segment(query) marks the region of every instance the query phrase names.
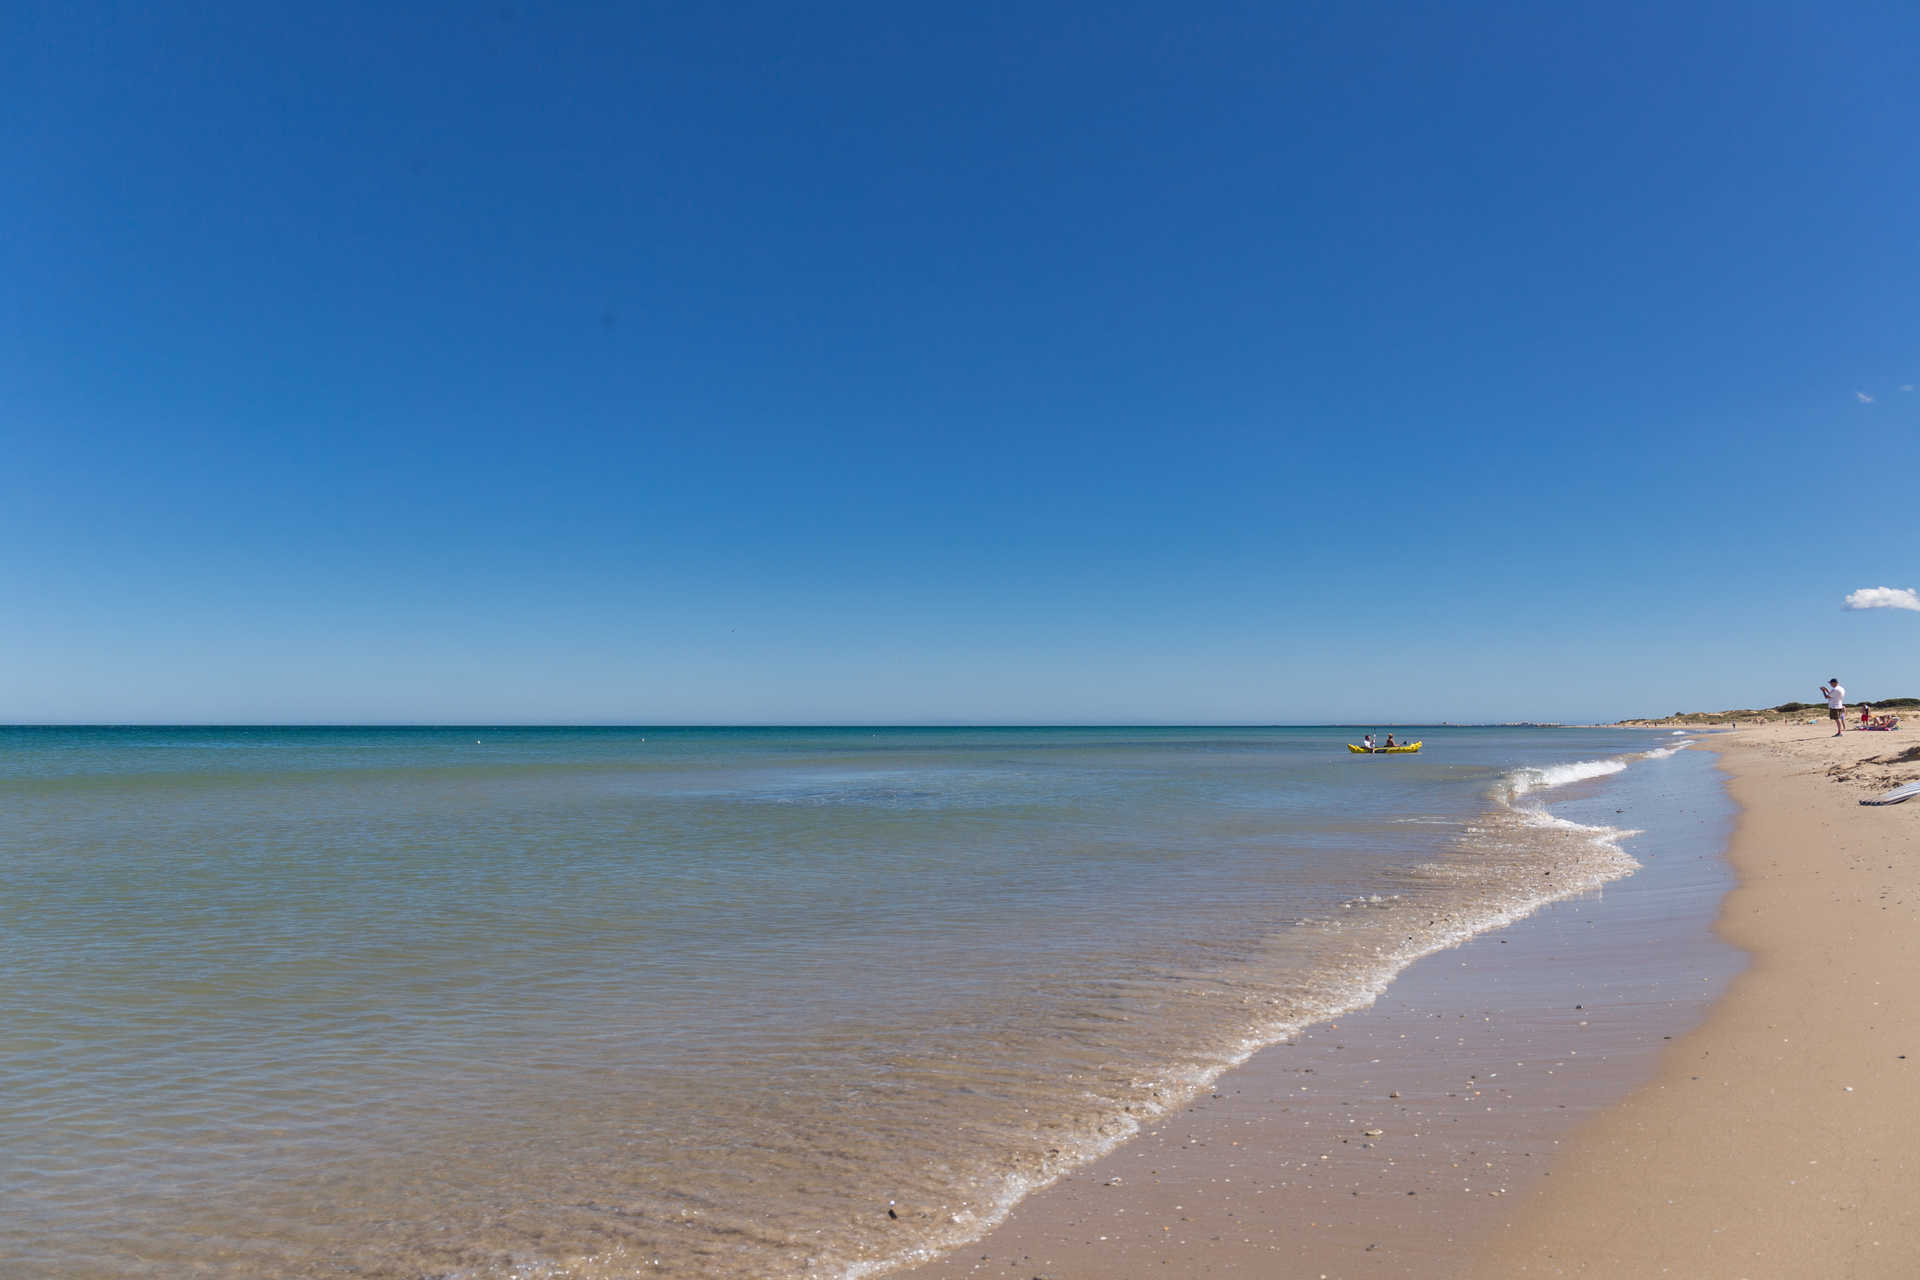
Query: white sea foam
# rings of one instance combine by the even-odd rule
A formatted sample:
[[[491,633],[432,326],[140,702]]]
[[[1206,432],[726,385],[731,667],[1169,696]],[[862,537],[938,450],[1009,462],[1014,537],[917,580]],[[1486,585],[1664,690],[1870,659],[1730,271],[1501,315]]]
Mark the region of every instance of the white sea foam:
[[[1585,761],[1542,767],[1524,767],[1511,774],[1510,795],[1516,799],[1533,791],[1554,788],[1577,782],[1608,776],[1624,771],[1628,764],[1626,759],[1615,758],[1604,760]]]
[[[1490,857],[1436,862],[1420,869],[1438,879],[1487,884],[1489,876],[1507,880],[1505,893],[1444,908],[1422,925],[1408,921],[1408,931],[1378,945],[1340,981],[1332,981],[1315,996],[1293,1002],[1285,1015],[1254,1027],[1221,1054],[1165,1072],[1151,1096],[1109,1120],[1093,1138],[1053,1157],[1038,1172],[1008,1177],[980,1211],[954,1219],[951,1233],[901,1254],[853,1263],[839,1274],[846,1280],[863,1280],[909,1261],[925,1261],[982,1235],[1005,1220],[1020,1202],[1079,1166],[1100,1158],[1139,1133],[1150,1122],[1196,1097],[1223,1074],[1265,1048],[1374,1004],[1408,967],[1422,959],[1518,921],[1551,903],[1590,892],[1639,870],[1640,864],[1623,846],[1641,830],[1580,823],[1548,813],[1541,799],[1524,800],[1533,793],[1622,773],[1635,761],[1666,758],[1689,745],[1692,739],[1665,748],[1613,758],[1515,769],[1494,789],[1494,808],[1479,821],[1461,827],[1465,846],[1486,851]],[[1391,911],[1418,902],[1400,894],[1373,894],[1347,899],[1330,917],[1295,922],[1339,932],[1372,927],[1369,908]],[[1388,820],[1392,823],[1447,823],[1455,820],[1420,816]]]
[[[1286,1016],[1252,1028],[1223,1054],[1165,1073],[1152,1096],[1111,1119],[1094,1138],[1049,1160],[1038,1173],[1008,1177],[982,1211],[955,1220],[950,1234],[896,1256],[853,1263],[840,1273],[843,1280],[864,1280],[908,1261],[925,1261],[982,1235],[1005,1220],[1020,1202],[1078,1166],[1098,1159],[1139,1133],[1146,1124],[1191,1100],[1226,1072],[1267,1047],[1293,1038],[1305,1030],[1372,1006],[1407,968],[1421,959],[1523,919],[1547,904],[1594,890],[1634,872],[1640,865],[1622,845],[1639,830],[1585,824],[1554,816],[1537,803],[1516,803],[1529,792],[1623,772],[1639,756],[1515,770],[1484,823],[1462,828],[1467,844],[1507,851],[1536,866],[1542,846],[1521,829],[1555,833],[1576,841],[1572,851],[1549,836],[1552,879],[1527,877],[1496,898],[1446,909],[1392,941],[1371,948],[1372,956],[1317,996],[1293,1005]],[[1423,869],[1442,879],[1485,880],[1490,868],[1477,861],[1432,864]],[[1340,910],[1400,908],[1407,900],[1397,894],[1365,894],[1340,903]],[[1331,918],[1297,922],[1342,932],[1363,923],[1337,911]]]

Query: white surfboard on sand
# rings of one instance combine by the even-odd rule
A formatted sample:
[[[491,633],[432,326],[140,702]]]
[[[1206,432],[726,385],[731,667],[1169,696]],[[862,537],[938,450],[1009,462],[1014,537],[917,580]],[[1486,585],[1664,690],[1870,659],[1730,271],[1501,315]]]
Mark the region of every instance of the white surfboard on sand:
[[[1862,799],[1859,803],[1863,805],[1888,805],[1898,803],[1920,794],[1920,781],[1904,785],[1872,799]]]

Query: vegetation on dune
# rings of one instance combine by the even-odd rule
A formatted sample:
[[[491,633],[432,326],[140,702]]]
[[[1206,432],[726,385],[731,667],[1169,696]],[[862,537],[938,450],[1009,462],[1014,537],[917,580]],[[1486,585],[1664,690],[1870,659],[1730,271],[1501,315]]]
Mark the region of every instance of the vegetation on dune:
[[[1664,717],[1632,718],[1617,722],[1624,725],[1720,724],[1768,722],[1813,714],[1824,716],[1827,709],[1824,703],[1789,701],[1771,707],[1755,709],[1729,709],[1717,711],[1677,711]],[[1864,703],[1880,712],[1920,707],[1920,698],[1912,697],[1849,699],[1848,706],[1855,709]]]

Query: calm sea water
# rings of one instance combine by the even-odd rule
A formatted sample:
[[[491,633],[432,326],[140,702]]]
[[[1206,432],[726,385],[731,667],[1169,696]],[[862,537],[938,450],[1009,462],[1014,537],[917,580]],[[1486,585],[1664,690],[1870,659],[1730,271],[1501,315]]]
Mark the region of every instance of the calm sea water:
[[[1117,1141],[1258,1046],[1369,998],[1416,956],[1633,869],[1634,834],[1553,814],[1558,799],[1591,816],[1622,774],[1678,767],[1663,738],[1613,731],[1427,728],[1420,756],[1352,757],[1349,731],[1317,729],[191,729],[0,729],[0,1271],[34,1277],[841,1276],[867,1274],[976,1233],[1032,1187]]]

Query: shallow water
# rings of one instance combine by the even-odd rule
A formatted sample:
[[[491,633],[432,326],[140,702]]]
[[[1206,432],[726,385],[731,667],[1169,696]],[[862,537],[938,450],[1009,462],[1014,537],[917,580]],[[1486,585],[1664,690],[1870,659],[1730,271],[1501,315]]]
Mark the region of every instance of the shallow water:
[[[125,729],[0,731],[0,1026],[0,1257],[25,1274],[65,1277],[847,1275],[974,1232],[1034,1183],[1115,1141],[1258,1045],[1369,996],[1416,955],[1633,867],[1603,803],[1617,772],[1663,769],[1648,734],[1432,727],[1420,756],[1351,757],[1346,730]]]

